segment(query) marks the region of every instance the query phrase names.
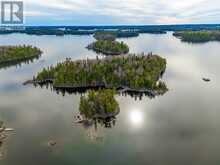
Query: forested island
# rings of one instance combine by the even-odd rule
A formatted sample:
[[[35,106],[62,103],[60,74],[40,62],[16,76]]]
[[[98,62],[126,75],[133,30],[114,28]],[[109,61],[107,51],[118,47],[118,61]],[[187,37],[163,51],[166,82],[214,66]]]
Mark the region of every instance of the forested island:
[[[123,42],[120,42],[116,41],[117,35],[116,33],[112,32],[98,32],[94,34],[94,38],[98,41],[92,43],[86,47],[90,50],[92,50],[98,53],[101,53],[105,55],[116,55],[127,54],[129,52],[129,48],[128,45]]]
[[[16,65],[25,62],[27,62],[36,58],[38,58],[40,57],[42,53],[41,50],[36,47],[28,46],[25,45],[21,46],[0,46],[0,68],[5,67],[11,66],[12,65]]]
[[[179,38],[184,42],[197,43],[203,43],[211,41],[220,41],[220,31],[215,30],[213,31],[189,31],[175,32],[173,35]]]
[[[148,54],[148,55],[140,54],[142,55],[109,56],[105,58],[101,59],[92,59],[73,61],[70,59],[66,59],[66,61],[59,63],[55,66],[51,66],[47,68],[45,68],[35,76],[33,82],[36,84],[52,83],[52,86],[57,89],[91,88],[98,87],[104,88],[119,89],[125,92],[127,91],[142,92],[151,92],[156,95],[165,93],[168,90],[164,82],[160,81],[161,77],[165,71],[166,67],[166,60],[157,55]]]
[[[99,91],[90,90],[86,95],[82,96],[81,96],[79,109],[82,116],[87,119],[92,119],[99,118],[104,119],[112,117],[115,117],[119,112],[119,105],[117,101],[116,101],[114,97],[117,91],[109,89],[104,89],[106,90],[97,90]]]
[[[108,56],[109,55],[116,55],[127,54],[129,51],[129,47],[123,42],[114,41],[110,40],[99,40],[95,42],[87,46],[89,47],[86,47],[90,50],[92,50],[98,53],[101,53]]]

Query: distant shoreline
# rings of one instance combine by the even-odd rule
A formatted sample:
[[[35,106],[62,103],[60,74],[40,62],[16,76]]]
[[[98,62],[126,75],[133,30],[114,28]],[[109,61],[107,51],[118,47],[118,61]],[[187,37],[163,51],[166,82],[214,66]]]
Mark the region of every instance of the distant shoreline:
[[[69,26],[60,25],[58,26],[24,26],[24,28],[20,30],[16,30],[8,26],[3,27],[5,26],[0,27],[0,35],[18,33],[30,35],[38,35],[36,36],[45,35],[54,35],[58,36],[71,35],[92,35],[96,33],[98,31],[104,31],[102,30],[111,31],[125,31],[138,33],[139,34],[135,36],[137,36],[144,33],[149,34],[165,34],[169,31],[177,32],[180,31],[188,31],[213,30],[220,30],[220,24],[182,24],[180,25],[101,25]],[[120,38],[129,38],[125,36],[124,36]]]

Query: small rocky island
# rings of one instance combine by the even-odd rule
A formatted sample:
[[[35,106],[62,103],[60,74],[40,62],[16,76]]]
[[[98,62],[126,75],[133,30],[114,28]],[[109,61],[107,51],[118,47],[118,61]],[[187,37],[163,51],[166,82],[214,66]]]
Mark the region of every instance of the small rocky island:
[[[92,90],[88,91],[87,95],[83,96],[81,96],[80,102],[80,106],[79,111],[80,109],[80,114],[86,119],[104,119],[114,117],[119,114],[119,110],[120,111],[118,102],[115,100],[114,95],[116,94],[116,90],[106,89],[104,90],[100,90],[96,91]]]
[[[5,139],[7,138],[7,134],[5,133],[10,132],[15,130],[11,128],[6,128],[4,124],[4,122],[0,121],[0,159],[4,157],[5,155],[5,148],[3,147]]]
[[[0,68],[6,67],[19,64],[25,62],[27,62],[40,57],[42,53],[41,50],[35,47],[23,45],[24,46],[0,46]]]
[[[111,32],[97,32],[99,33],[95,33],[94,38],[98,39],[97,40],[97,41],[87,46],[88,49],[91,50],[95,51],[95,52],[104,54],[105,55],[116,55],[127,54],[129,52],[129,48],[124,42],[120,42],[116,41],[117,33]]]
[[[209,30],[206,30],[202,31],[187,31],[175,32],[173,35],[179,38],[184,42],[195,43],[203,43],[211,41],[220,41],[220,32],[219,30],[207,31]]]
[[[116,89],[124,92],[128,91],[139,92],[149,92],[155,95],[164,94],[167,90],[165,83],[160,80],[166,68],[166,60],[157,55],[153,55],[151,53],[147,55],[143,54],[138,55],[110,56],[102,59],[96,58],[98,59],[73,61],[70,59],[66,59],[66,61],[59,63],[55,66],[51,66],[47,68],[45,68],[34,77],[32,82],[35,84],[52,84],[53,87],[57,89],[67,89],[88,88],[105,88]]]
[[[5,126],[3,125],[4,123],[2,121],[0,121],[0,144],[2,144],[2,141],[6,138],[6,135],[4,135],[4,132],[6,128],[5,128]],[[1,145],[0,146],[1,146]]]

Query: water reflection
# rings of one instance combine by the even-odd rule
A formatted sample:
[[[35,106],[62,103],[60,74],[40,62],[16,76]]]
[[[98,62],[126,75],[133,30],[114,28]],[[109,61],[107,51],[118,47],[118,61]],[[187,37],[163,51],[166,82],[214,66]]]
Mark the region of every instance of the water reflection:
[[[82,122],[78,122],[77,124],[83,128],[85,130],[87,137],[90,141],[97,142],[103,142],[105,137],[104,136],[104,129],[108,129],[113,128],[116,124],[117,120],[116,116],[112,116],[114,117],[102,118],[96,118],[83,120]]]
[[[154,94],[151,92],[137,92],[131,91],[128,91],[124,92],[119,92],[119,95],[122,96],[126,97],[129,96],[136,100],[141,100],[146,97],[150,99],[153,99],[157,97],[158,96],[162,96],[167,92],[163,93]]]
[[[142,100],[131,98],[127,95],[126,97],[116,97],[121,109],[120,113],[116,118],[116,123],[111,130],[97,123],[97,130],[93,121],[92,125],[86,127],[82,124],[73,124],[73,115],[79,113],[79,95],[69,95],[66,93],[64,98],[61,93],[57,94],[44,89],[34,88],[30,86],[24,88],[21,84],[43,68],[51,65],[63,60],[68,56],[74,59],[83,59],[97,57],[94,53],[86,50],[84,46],[92,42],[92,37],[80,37],[70,36],[60,37],[46,36],[10,35],[0,36],[2,42],[6,44],[28,44],[35,45],[42,49],[45,53],[43,56],[46,61],[42,63],[37,62],[30,65],[25,65],[20,68],[11,67],[6,70],[0,69],[0,115],[10,126],[16,129],[16,134],[8,140],[8,137],[1,148],[5,148],[8,141],[10,142],[6,149],[7,156],[0,163],[3,165],[13,165],[20,164],[24,165],[49,164],[58,165],[87,164],[91,162],[94,164],[112,164],[119,165],[123,164],[158,165],[201,165],[218,164],[220,148],[219,140],[220,136],[220,123],[219,116],[220,72],[219,68],[220,62],[220,55],[216,52],[220,52],[220,44],[215,42],[199,45],[191,45],[181,42],[169,33],[165,35],[140,35],[139,37],[130,39],[123,39],[130,47],[132,53],[139,52],[154,52],[166,58],[168,62],[166,73],[164,78],[170,90],[164,97],[158,97],[151,100],[142,96]],[[59,153],[49,152],[41,143],[50,139],[61,140],[62,144],[59,148]],[[207,84],[200,79],[207,76],[213,80]],[[101,144],[97,143],[93,143],[91,139],[98,141],[102,141]],[[139,111],[134,113],[137,117],[133,118],[132,111]],[[63,43],[61,48],[59,43]]]
[[[34,61],[39,59],[41,57],[39,56],[37,57],[33,57],[26,59],[19,60],[13,61],[8,62],[0,63],[0,69],[6,69],[13,66],[17,67],[21,67],[23,64],[27,64],[34,63]]]
[[[104,134],[104,132],[102,127],[98,127],[100,128],[91,126],[89,127],[84,127],[85,132],[87,137],[89,140],[89,141],[94,142],[102,142],[100,143],[104,142],[104,137],[105,139]]]
[[[97,91],[101,89],[107,89],[103,86],[104,87],[99,87],[81,88],[74,88],[70,89],[70,88],[65,89],[65,88],[60,89],[58,88],[54,88],[52,84],[48,84],[49,83],[45,84],[34,84],[34,85],[37,89],[38,87],[42,88],[45,87],[47,89],[52,90],[50,91],[54,92],[59,95],[65,96],[66,94],[71,95],[80,95],[84,94],[90,90],[95,90]],[[144,91],[146,92],[130,91],[123,91],[122,93],[121,89],[118,89],[117,92],[118,95],[121,96],[125,97],[129,96],[135,99],[136,100],[142,100],[143,98],[148,97],[149,99],[153,99],[157,97],[158,96],[162,96],[167,92],[155,94],[154,93],[149,91],[149,92]]]
[[[140,127],[143,123],[144,121],[144,117],[143,119],[144,114],[140,112],[142,111],[139,110],[131,110],[129,114],[129,118],[132,125],[132,126],[136,127]]]
[[[114,117],[102,118],[97,118],[88,120],[88,119],[81,122],[76,123],[79,124],[83,126],[84,128],[88,128],[92,127],[96,128],[94,129],[97,130],[99,126],[100,126],[104,128],[111,128],[115,126],[117,121],[117,120],[116,116],[112,116]]]

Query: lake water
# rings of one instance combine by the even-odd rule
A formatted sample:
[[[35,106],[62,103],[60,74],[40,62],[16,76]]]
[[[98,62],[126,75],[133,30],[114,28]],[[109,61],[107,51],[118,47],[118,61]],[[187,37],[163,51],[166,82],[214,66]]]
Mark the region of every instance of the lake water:
[[[170,33],[162,35],[143,34],[136,38],[121,39],[130,46],[131,53],[152,52],[166,58],[168,63],[166,72],[163,78],[170,90],[165,95],[152,99],[145,97],[141,100],[130,97],[117,96],[121,111],[117,118],[116,124],[111,128],[105,128],[99,125],[97,130],[93,127],[84,127],[80,125],[74,124],[73,118],[78,112],[80,95],[59,95],[50,90],[21,85],[24,81],[29,79],[44,67],[63,60],[67,57],[75,59],[96,58],[96,53],[86,50],[86,46],[94,40],[92,36],[67,36],[63,37],[51,36],[35,36],[20,34],[0,35],[0,45],[7,45],[28,44],[36,46],[42,49],[44,53],[40,59],[31,64],[24,64],[20,67],[12,67],[0,70],[0,120],[4,120],[6,127],[15,128],[15,132],[9,133],[0,150],[5,154],[0,161],[0,165],[68,165],[79,164],[84,165],[88,164],[93,165],[182,165],[216,165],[220,163],[220,142],[220,98],[220,42],[211,42],[204,44],[193,44],[183,43]],[[48,146],[49,140],[55,140],[58,144],[54,147]],[[202,77],[209,77],[212,81],[208,83],[202,81]]]

